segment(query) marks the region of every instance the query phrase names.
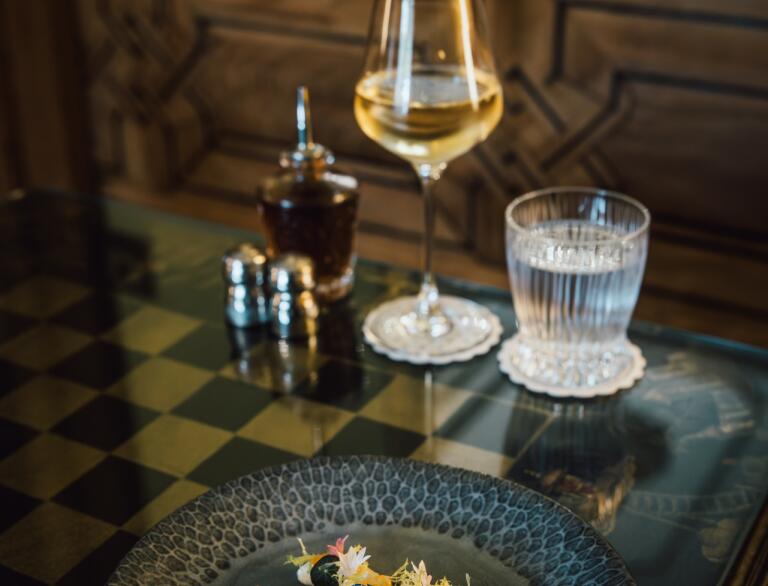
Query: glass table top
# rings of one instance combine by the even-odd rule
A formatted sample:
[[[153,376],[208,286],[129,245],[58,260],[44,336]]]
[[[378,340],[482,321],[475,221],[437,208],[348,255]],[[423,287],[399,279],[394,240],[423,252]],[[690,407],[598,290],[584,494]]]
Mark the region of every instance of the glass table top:
[[[395,363],[372,352],[363,342],[359,324],[368,311],[384,300],[417,290],[416,274],[361,260],[352,298],[323,310],[318,339],[297,343],[279,342],[261,331],[235,331],[224,326],[220,259],[224,250],[240,240],[258,240],[255,234],[106,200],[40,192],[0,206],[0,497],[7,506],[0,520],[0,583],[102,584],[124,553],[158,520],[211,487],[258,468],[309,456],[361,453],[408,457],[463,467],[521,482],[558,500],[600,530],[625,559],[640,585],[717,584],[728,574],[768,494],[768,351],[636,322],[629,332],[649,360],[645,378],[632,389],[609,399],[581,402],[553,400],[532,394],[506,380],[498,369],[494,352],[468,363],[428,368]],[[486,304],[501,317],[508,337],[515,329],[509,292],[445,279],[442,290]]]

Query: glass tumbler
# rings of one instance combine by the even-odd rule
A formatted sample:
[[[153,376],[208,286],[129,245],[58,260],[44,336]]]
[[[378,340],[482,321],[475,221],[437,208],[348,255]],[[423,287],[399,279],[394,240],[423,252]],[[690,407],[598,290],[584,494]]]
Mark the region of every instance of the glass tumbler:
[[[514,380],[533,390],[560,396],[591,396],[611,393],[631,385],[641,374],[645,363],[638,348],[627,340],[627,329],[638,298],[647,258],[650,213],[639,201],[618,193],[588,188],[555,188],[530,193],[515,200],[506,210],[507,259],[514,306],[518,323],[518,332],[503,348],[502,366]]]

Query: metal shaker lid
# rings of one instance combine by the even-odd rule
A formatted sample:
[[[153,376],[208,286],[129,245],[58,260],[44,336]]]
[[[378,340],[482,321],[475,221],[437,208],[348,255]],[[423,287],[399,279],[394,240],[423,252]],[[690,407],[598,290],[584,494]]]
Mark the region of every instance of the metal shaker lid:
[[[300,171],[318,173],[335,162],[335,158],[332,152],[321,144],[314,142],[309,95],[309,90],[304,86],[297,88],[297,104],[296,108],[297,116],[298,143],[293,151],[282,153],[280,161],[282,167],[292,167]]]
[[[310,257],[298,254],[285,254],[278,257],[271,263],[270,274],[270,286],[275,293],[297,293],[314,290],[316,284],[314,263]]]
[[[257,247],[249,243],[241,243],[226,251],[222,260],[223,277],[229,283],[235,285],[246,285],[265,286],[267,279],[267,268],[268,260],[266,255]]]

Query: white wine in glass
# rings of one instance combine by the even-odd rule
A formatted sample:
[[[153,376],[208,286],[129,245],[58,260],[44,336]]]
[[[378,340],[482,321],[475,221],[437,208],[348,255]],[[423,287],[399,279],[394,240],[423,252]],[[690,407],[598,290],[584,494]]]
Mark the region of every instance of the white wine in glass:
[[[420,295],[391,301],[371,312],[364,326],[366,338],[377,349],[396,359],[437,364],[466,359],[490,349],[489,340],[498,336],[498,320],[486,309],[470,301],[451,297],[440,298],[432,271],[434,217],[433,186],[449,163],[486,139],[498,124],[503,112],[503,95],[488,44],[482,0],[375,0],[365,68],[356,88],[355,113],[358,123],[365,134],[386,149],[410,163],[421,180],[425,211],[424,272]]]
[[[361,80],[357,85],[355,108],[356,117],[365,134],[385,148],[416,166],[425,164],[435,166],[447,163],[465,153],[488,136],[496,127],[502,115],[502,94],[496,76],[476,71],[477,94],[474,101],[468,90],[470,85],[462,68],[449,66],[414,72],[411,84],[415,95],[406,113],[401,116],[394,107],[395,78],[391,72],[378,72]]]

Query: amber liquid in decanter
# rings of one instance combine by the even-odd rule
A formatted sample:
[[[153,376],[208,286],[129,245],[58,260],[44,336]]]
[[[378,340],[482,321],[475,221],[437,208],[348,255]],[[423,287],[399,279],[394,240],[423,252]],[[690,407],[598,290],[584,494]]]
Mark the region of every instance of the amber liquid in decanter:
[[[353,287],[355,262],[354,245],[359,197],[357,180],[333,167],[334,159],[332,152],[313,141],[310,123],[308,95],[305,88],[300,88],[298,94],[299,142],[295,151],[282,153],[280,172],[263,183],[259,191],[259,206],[264,231],[266,236],[268,257],[272,258],[288,252],[305,254],[314,260],[317,282],[316,294],[321,301],[333,301],[345,297]]]

